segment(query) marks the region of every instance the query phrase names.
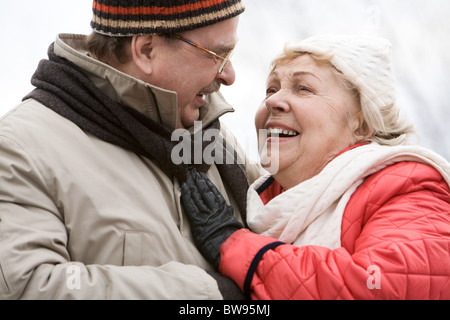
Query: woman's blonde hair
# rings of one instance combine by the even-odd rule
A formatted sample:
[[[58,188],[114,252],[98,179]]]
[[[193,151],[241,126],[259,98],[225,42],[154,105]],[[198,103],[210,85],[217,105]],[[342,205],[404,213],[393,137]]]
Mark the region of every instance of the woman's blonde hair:
[[[401,113],[399,108],[396,103],[392,103],[379,108],[374,107],[373,104],[367,104],[363,103],[361,97],[363,93],[361,89],[355,84],[355,81],[335,67],[331,62],[332,56],[326,53],[315,54],[308,52],[304,52],[292,50],[286,46],[283,53],[274,59],[271,65],[271,71],[275,70],[278,65],[291,61],[302,55],[307,54],[311,56],[318,64],[328,66],[339,80],[343,87],[351,91],[359,102],[367,129],[374,134],[368,140],[374,141],[381,145],[386,145],[391,146],[408,144],[416,132],[414,127],[410,121]],[[383,94],[381,91],[379,94]]]

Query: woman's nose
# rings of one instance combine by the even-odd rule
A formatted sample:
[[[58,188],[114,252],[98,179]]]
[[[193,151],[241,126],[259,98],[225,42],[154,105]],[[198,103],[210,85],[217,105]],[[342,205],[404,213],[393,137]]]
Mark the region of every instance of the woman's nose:
[[[279,91],[266,99],[265,104],[266,107],[269,112],[274,114],[276,113],[289,112],[290,110],[290,106],[288,102],[286,100],[282,92]]]

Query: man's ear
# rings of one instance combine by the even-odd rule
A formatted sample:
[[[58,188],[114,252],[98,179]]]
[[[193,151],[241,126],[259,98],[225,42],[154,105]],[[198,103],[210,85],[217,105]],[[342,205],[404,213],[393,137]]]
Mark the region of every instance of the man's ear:
[[[133,60],[137,67],[144,73],[148,75],[152,74],[152,61],[151,57],[153,46],[153,39],[154,41],[153,35],[142,35],[140,36],[133,36],[131,44],[131,51]]]

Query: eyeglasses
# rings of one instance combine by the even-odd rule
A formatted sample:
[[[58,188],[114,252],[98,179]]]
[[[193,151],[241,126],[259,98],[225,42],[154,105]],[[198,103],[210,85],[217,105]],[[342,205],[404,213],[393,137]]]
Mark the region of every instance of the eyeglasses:
[[[223,60],[223,61],[218,71],[218,74],[221,74],[226,67],[227,65],[230,61],[231,57],[234,52],[235,48],[232,49],[226,56],[227,57],[223,57],[214,52],[203,47],[197,44],[178,35],[174,35],[175,38],[179,40],[183,41],[190,45],[202,50],[212,55],[216,58]]]

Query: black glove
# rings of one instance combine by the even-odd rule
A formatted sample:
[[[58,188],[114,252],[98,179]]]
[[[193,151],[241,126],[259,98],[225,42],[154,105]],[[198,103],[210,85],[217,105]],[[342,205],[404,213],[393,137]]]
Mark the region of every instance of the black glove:
[[[194,240],[200,251],[205,257],[217,270],[220,263],[220,248],[230,235],[239,229],[245,227],[235,219],[233,213],[233,208],[227,204],[223,197],[211,181],[203,173],[199,173],[193,168],[188,174],[186,182],[181,187],[181,202],[189,218]]]

